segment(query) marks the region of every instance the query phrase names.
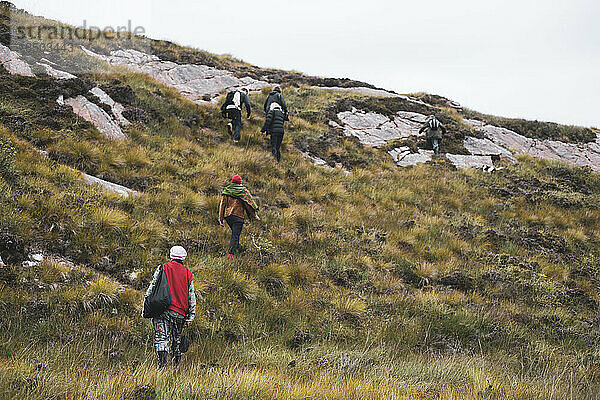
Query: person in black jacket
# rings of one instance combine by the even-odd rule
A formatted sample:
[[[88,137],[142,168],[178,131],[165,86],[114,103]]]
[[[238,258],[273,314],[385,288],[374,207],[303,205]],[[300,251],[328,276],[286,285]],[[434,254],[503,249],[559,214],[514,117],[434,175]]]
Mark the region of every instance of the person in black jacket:
[[[265,116],[271,109],[272,104],[278,104],[286,115],[288,114],[287,106],[283,96],[281,92],[281,88],[277,85],[269,94],[266,99],[264,105]]]
[[[273,103],[270,110],[267,114],[265,122],[260,132],[265,132],[271,136],[271,147],[273,155],[276,159],[280,163],[281,157],[280,149],[284,134],[284,123],[288,120],[287,116],[283,111],[281,106],[277,103]]]
[[[240,139],[240,133],[242,125],[242,119],[241,114],[243,105],[246,109],[247,113],[247,119],[250,119],[251,115],[251,106],[247,88],[242,88],[241,90],[237,90],[229,93],[221,107],[221,113],[224,118],[228,118],[232,121],[227,125],[229,134],[233,136],[233,142],[238,143]]]

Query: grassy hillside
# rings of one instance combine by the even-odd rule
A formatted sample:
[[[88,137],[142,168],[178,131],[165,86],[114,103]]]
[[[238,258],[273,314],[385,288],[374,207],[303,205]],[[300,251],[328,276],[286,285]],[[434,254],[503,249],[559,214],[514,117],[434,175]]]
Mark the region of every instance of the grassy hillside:
[[[583,169],[524,157],[494,174],[456,170],[444,161],[401,170],[380,152],[361,147],[355,140],[334,135],[324,123],[332,109],[353,102],[374,103],[393,109],[398,105],[392,100],[375,100],[303,86],[283,88],[293,114],[284,142],[282,164],[274,163],[261,130],[262,110],[245,124],[240,145],[232,145],[216,107],[191,103],[172,90],[142,75],[105,67],[81,79],[64,84],[45,77],[13,77],[0,70],[0,256],[8,265],[0,269],[0,398],[63,399],[206,399],[304,398],[545,399],[596,399],[600,394],[599,318],[600,176]],[[199,303],[196,320],[188,330],[193,344],[178,370],[155,371],[150,322],[139,317],[142,294],[155,268],[175,243],[187,247]],[[70,111],[54,104],[58,93],[85,93],[90,84],[98,84],[125,105],[133,122],[124,141],[110,141]],[[216,217],[220,190],[235,173],[242,175],[260,203],[262,222],[245,225],[242,256],[230,263],[224,258],[229,232],[218,226]],[[125,199],[84,184],[75,169],[136,189],[140,193]],[[310,149],[332,163],[340,162],[352,171],[318,168],[295,149]],[[29,253],[43,252],[48,258],[39,266],[22,266]],[[168,45],[174,57],[200,57],[203,53]],[[260,110],[267,92],[251,95],[255,110]],[[442,107],[443,118],[456,118],[455,112]]]

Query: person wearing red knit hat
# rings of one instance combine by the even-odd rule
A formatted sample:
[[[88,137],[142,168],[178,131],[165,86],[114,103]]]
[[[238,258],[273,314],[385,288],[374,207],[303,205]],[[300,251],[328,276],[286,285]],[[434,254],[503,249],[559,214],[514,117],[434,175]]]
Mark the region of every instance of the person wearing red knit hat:
[[[258,206],[254,200],[250,192],[242,183],[242,178],[238,175],[234,175],[230,182],[223,191],[219,209],[219,225],[224,226],[224,220],[228,224],[231,230],[231,236],[228,254],[228,259],[233,259],[234,255],[239,253],[239,241],[246,214],[251,218],[260,221],[258,214]]]

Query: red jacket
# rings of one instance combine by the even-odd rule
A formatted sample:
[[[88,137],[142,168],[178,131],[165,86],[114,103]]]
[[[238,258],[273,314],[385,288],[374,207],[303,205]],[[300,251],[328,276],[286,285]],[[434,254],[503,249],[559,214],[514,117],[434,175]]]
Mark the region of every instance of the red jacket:
[[[164,272],[165,272],[171,295],[171,305],[167,308],[181,315],[186,316],[189,309],[189,289],[194,277],[192,272],[191,272],[182,264],[176,261],[172,261],[163,265]]]

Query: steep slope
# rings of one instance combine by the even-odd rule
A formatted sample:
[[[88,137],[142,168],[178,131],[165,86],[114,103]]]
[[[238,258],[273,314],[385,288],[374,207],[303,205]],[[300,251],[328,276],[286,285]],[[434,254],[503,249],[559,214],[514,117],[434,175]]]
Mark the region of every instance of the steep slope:
[[[593,142],[596,133],[584,128],[542,129],[544,123],[520,123],[475,114],[435,96],[386,94],[364,84],[260,69],[235,60],[156,41],[151,47],[132,41],[88,44],[87,49],[108,58],[112,51],[143,51],[177,65],[196,64],[192,71],[219,70],[235,86],[248,77],[255,82],[282,83],[292,115],[285,141],[283,163],[275,164],[259,131],[263,116],[261,107],[269,88],[250,94],[256,117],[245,125],[240,146],[231,144],[218,110],[209,100],[138,70],[111,65],[75,46],[73,53],[11,53],[7,69],[0,69],[0,256],[6,265],[0,267],[0,393],[7,398],[163,398],[468,398],[593,399],[598,397],[599,281],[600,176],[588,169],[522,155],[494,161],[498,171],[458,170],[444,158],[410,168],[398,168],[388,152],[405,146],[413,153],[426,150],[418,137],[395,137],[375,149],[342,132],[340,113],[358,110],[390,118],[437,111],[452,133],[445,145],[454,155],[469,155],[468,138],[486,139],[464,121],[476,118],[534,140],[569,140],[571,144]],[[188,331],[193,343],[180,371],[159,373],[154,370],[150,324],[139,316],[142,293],[156,265],[163,261],[171,244],[186,246],[199,300],[197,319]],[[234,172],[242,175],[259,200],[263,222],[245,227],[242,256],[227,264],[223,255],[228,234],[215,223],[220,190]],[[51,23],[3,5],[3,23]],[[89,183],[95,179],[123,186],[121,194]],[[326,168],[312,163],[315,157],[325,160]],[[196,77],[193,89],[208,84]],[[529,132],[552,132],[547,137]]]

